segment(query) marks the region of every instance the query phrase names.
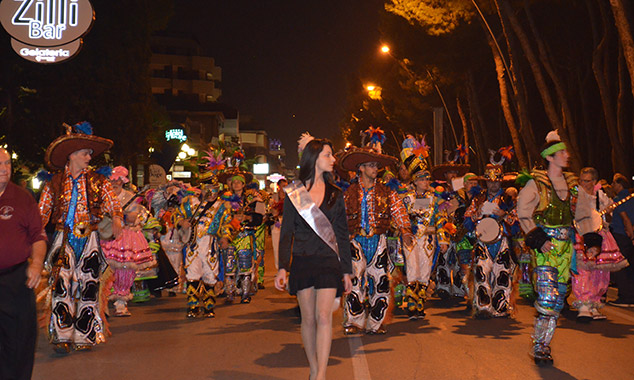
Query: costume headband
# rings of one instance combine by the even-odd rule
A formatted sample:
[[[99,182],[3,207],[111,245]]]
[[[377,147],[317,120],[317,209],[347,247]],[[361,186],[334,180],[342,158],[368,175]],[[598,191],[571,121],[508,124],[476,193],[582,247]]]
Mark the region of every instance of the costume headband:
[[[565,143],[561,142],[559,142],[545,149],[541,152],[541,155],[544,159],[549,156],[559,151],[567,149]]]
[[[231,181],[238,180],[239,180],[244,183],[246,184],[246,180],[244,176],[240,175],[235,175],[231,177]]]

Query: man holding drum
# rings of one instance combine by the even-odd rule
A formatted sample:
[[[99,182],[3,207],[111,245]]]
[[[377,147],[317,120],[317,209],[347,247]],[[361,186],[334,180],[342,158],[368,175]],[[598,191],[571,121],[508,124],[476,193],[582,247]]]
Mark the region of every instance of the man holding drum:
[[[515,264],[511,256],[510,237],[519,232],[519,225],[512,200],[505,197],[502,182],[504,174],[502,165],[487,164],[482,179],[486,181],[487,190],[474,198],[470,206],[465,213],[464,226],[467,231],[475,231],[476,243],[473,252],[473,288],[472,307],[473,315],[477,318],[504,317],[509,315],[513,312],[512,287]]]

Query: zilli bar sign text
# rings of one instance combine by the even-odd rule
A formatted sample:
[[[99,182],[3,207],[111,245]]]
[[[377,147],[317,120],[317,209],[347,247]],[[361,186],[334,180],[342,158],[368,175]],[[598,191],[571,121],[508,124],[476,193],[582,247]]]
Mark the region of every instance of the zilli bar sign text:
[[[78,53],[82,45],[81,37],[88,32],[94,20],[94,10],[89,0],[3,0],[0,4],[0,22],[11,37],[11,44],[13,48],[22,58],[39,63],[57,63],[69,59]]]

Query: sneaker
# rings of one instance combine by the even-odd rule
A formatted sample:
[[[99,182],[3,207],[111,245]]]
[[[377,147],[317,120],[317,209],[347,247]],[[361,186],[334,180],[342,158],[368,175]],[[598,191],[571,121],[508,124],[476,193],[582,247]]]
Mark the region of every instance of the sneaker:
[[[576,320],[581,323],[587,323],[593,320],[593,316],[591,312],[590,311],[590,307],[586,305],[580,305],[578,309],[578,314]]]
[[[617,300],[608,301],[608,304],[619,307],[634,307],[634,303],[627,300],[624,300],[620,298],[615,299]]]
[[[387,333],[387,332],[386,328],[381,325],[377,330],[367,330],[364,332],[368,335],[383,335]]]
[[[590,311],[593,320],[606,320],[607,318],[607,316],[603,314],[596,308],[591,308]]]

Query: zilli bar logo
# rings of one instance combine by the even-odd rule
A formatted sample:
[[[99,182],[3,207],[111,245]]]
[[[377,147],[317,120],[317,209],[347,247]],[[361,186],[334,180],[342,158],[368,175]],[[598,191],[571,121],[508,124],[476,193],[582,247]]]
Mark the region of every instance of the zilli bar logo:
[[[89,0],[3,0],[0,4],[0,22],[11,37],[11,44],[14,50],[22,57],[30,61],[41,63],[57,63],[69,59],[78,53],[82,45],[81,37],[88,32],[94,20],[94,10]]]

